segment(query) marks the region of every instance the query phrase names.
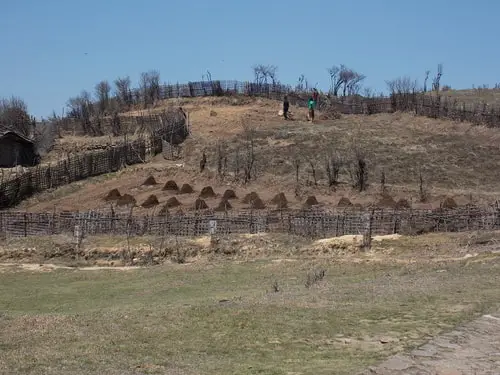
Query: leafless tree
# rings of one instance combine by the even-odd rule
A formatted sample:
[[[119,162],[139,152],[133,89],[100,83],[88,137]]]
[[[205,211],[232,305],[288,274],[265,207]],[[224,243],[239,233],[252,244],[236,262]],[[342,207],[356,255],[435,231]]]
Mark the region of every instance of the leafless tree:
[[[297,85],[295,87],[295,91],[299,92],[303,92],[309,90],[309,84],[307,79],[304,74],[301,74],[298,79]]]
[[[34,119],[31,118],[28,112],[27,104],[19,97],[12,96],[10,99],[0,99],[0,127],[4,127],[12,130],[24,136],[29,137],[32,135],[34,126]]]
[[[429,76],[430,72],[428,69],[425,73],[425,77],[424,82],[423,91],[424,93],[427,92],[427,83]]]
[[[355,71],[342,64],[339,66],[333,66],[327,70],[330,76],[331,86],[330,91],[333,96],[338,96],[340,90],[342,89],[342,93],[344,96],[349,95],[353,95],[358,94],[361,88],[361,83],[367,77]]]
[[[145,108],[149,105],[153,105],[156,101],[160,99],[160,72],[156,70],[152,70],[147,72],[141,73],[140,80],[140,87],[142,98]]]
[[[93,135],[98,135],[91,123],[91,119],[95,112],[94,110],[94,106],[91,99],[91,95],[87,90],[83,90],[80,95],[69,99],[67,104],[68,110],[68,117],[80,120],[82,128],[84,134]]]
[[[273,85],[277,83],[277,77],[278,67],[274,65],[267,65],[259,64],[252,67],[254,73],[255,83],[260,84],[265,84],[272,83]]]
[[[105,114],[109,108],[110,106],[110,97],[111,87],[108,81],[104,80],[95,85],[95,95],[97,99],[98,111],[101,114]]]
[[[255,130],[252,126],[245,125],[244,128],[245,148],[244,165],[243,167],[244,171],[244,184],[248,183],[250,180],[255,179],[255,159],[256,161],[255,152]]]
[[[413,93],[417,90],[418,84],[416,80],[412,80],[408,75],[403,77],[399,77],[395,79],[385,82],[391,94],[408,94]]]
[[[438,64],[436,76],[433,78],[433,82],[432,87],[433,85],[433,90],[437,93],[439,92],[440,88],[440,80],[442,76],[443,72],[443,66],[442,64]]]
[[[350,174],[352,182],[352,186],[357,189],[361,192],[367,188],[368,182],[368,169],[367,164],[366,157],[361,149],[353,145],[353,158],[351,164]]]
[[[115,97],[121,109],[129,109],[133,102],[133,98],[131,88],[131,79],[127,76],[125,77],[118,78],[114,81],[115,89]]]
[[[344,165],[344,161],[340,154],[336,152],[333,152],[325,158],[325,169],[328,181],[330,187],[335,186],[338,182],[341,169]]]

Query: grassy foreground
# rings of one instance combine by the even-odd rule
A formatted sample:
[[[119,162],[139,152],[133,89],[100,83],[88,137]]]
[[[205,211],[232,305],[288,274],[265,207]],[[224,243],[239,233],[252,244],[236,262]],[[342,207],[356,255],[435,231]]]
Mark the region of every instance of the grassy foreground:
[[[491,254],[463,260],[440,262],[336,262],[332,259],[300,260],[287,259],[238,262],[218,261],[187,264],[166,264],[145,269],[88,271],[59,269],[51,272],[36,272],[4,267],[0,272],[0,374],[348,374],[353,374],[393,353],[416,346],[433,336],[481,313],[498,307],[499,257]],[[310,287],[305,286],[307,276],[322,270],[326,271],[324,278],[318,276]]]

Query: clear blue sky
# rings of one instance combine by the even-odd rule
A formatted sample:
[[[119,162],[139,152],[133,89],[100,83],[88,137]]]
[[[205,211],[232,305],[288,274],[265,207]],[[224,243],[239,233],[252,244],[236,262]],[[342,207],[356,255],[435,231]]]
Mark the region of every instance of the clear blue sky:
[[[209,70],[213,79],[252,80],[252,65],[259,63],[278,65],[280,81],[293,84],[301,73],[320,88],[328,89],[329,79],[326,68],[336,64],[345,64],[367,76],[365,84],[378,91],[385,90],[385,80],[408,74],[422,82],[425,70],[435,71],[438,62],[444,65],[442,83],[457,88],[465,88],[481,84],[493,84],[500,81],[500,52],[498,46],[500,2],[492,0],[423,0],[417,1],[395,0],[322,0],[310,1],[288,0],[190,0],[183,1],[157,0],[85,0],[17,0],[3,1],[0,14],[0,34],[2,38],[0,65],[0,97],[15,95],[25,99],[31,112],[38,117],[49,115],[53,109],[60,113],[68,98],[78,94],[82,89],[93,90],[94,84],[103,79],[111,81],[120,76],[129,75],[135,85],[141,72],[153,69],[158,69],[164,82],[183,82],[200,80],[203,73]]]

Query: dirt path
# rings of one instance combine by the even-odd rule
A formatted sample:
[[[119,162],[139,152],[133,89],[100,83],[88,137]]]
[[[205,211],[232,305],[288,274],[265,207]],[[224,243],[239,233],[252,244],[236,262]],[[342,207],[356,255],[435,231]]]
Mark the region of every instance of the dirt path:
[[[485,315],[478,319],[463,326],[456,330],[438,337],[407,355],[397,355],[390,358],[378,366],[370,367],[359,375],[441,375],[500,375],[500,311],[494,315]]]

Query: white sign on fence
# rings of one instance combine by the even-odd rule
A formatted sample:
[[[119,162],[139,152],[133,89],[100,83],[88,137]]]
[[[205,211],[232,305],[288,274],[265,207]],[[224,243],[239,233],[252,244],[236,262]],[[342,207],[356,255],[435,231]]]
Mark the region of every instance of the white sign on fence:
[[[217,227],[217,220],[210,220],[209,223],[209,233],[210,235],[214,235],[216,233]]]

